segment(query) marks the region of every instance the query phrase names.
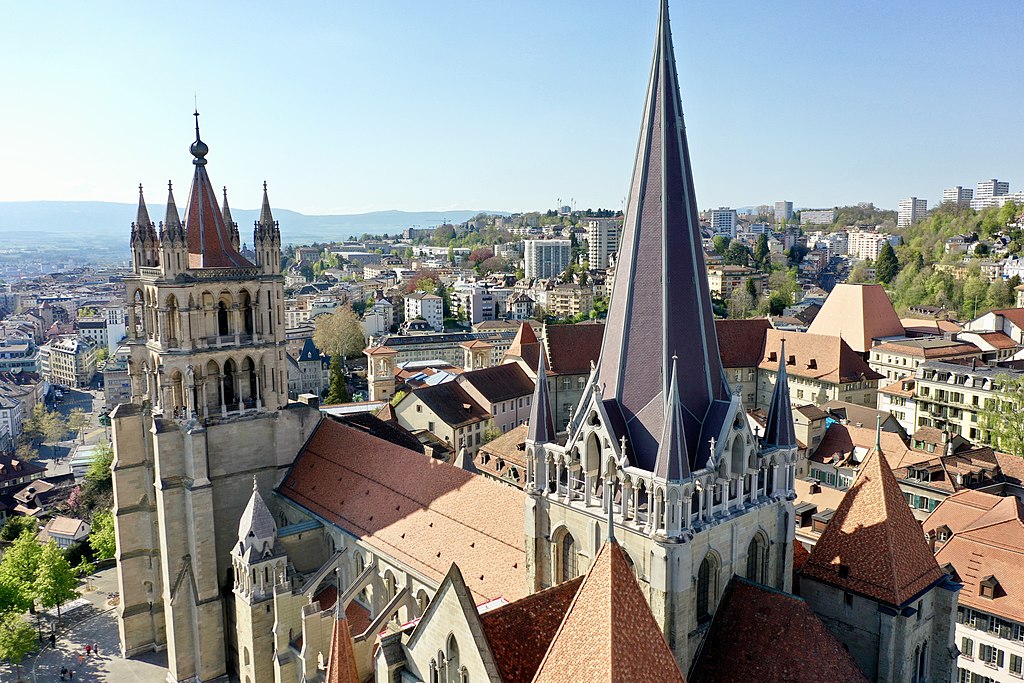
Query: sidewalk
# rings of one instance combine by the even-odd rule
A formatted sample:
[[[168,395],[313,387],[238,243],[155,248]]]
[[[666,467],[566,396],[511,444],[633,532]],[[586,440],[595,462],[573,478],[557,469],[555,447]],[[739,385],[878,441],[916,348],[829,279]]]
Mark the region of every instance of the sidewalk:
[[[62,611],[62,623],[55,648],[51,648],[48,642],[35,658],[26,659],[21,668],[23,680],[38,683],[60,680],[59,673],[62,665],[75,672],[74,681],[116,681],[120,683],[156,683],[166,681],[166,653],[152,653],[137,659],[123,659],[120,655],[115,607],[108,604],[108,594],[117,592],[116,570],[112,568],[97,573],[91,581],[92,590],[82,592],[83,603],[66,614]],[[14,667],[0,663],[0,681],[16,681]],[[85,646],[97,644],[101,654],[85,657]],[[34,617],[30,622],[35,626]]]

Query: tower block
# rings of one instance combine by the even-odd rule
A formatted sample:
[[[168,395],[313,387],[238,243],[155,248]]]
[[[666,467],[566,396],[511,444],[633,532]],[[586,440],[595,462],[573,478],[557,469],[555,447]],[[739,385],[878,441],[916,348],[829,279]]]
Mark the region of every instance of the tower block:
[[[118,612],[122,653],[127,656],[167,648],[170,680],[213,680],[235,669],[234,630],[226,628],[225,615],[233,613],[231,550],[237,541],[238,524],[255,481],[265,495],[275,486],[320,415],[304,404],[288,404],[279,226],[272,216],[265,183],[262,210],[254,230],[255,264],[240,253],[238,230],[231,217],[225,188],[222,212],[206,169],[209,148],[199,137],[198,112],[192,146],[193,179],[182,221],[169,183],[166,218],[157,227],[150,219],[140,185],[138,214],[130,235],[134,270],[126,279],[131,402],[119,405],[112,413],[114,507],[120,604]]]

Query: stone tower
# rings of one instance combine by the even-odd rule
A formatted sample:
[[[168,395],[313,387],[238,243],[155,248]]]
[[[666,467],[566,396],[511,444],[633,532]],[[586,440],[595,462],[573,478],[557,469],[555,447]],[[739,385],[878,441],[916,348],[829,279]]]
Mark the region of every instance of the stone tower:
[[[260,653],[274,652],[274,630],[276,613],[273,609],[274,587],[285,583],[288,557],[277,537],[277,526],[264,500],[260,494],[254,477],[252,494],[239,522],[237,543],[230,555],[234,573],[235,623],[239,654],[239,678],[250,683],[273,683],[275,676],[272,657],[260,656]]]
[[[224,674],[234,657],[234,628],[225,629],[225,615],[233,620],[231,568],[230,553],[237,541],[237,528],[255,476],[264,492],[276,485],[320,414],[304,404],[288,406],[279,228],[271,214],[265,186],[261,216],[255,227],[256,264],[239,254],[237,230],[227,207],[221,212],[206,167],[209,148],[200,138],[196,113],[196,138],[190,149],[195,167],[183,224],[169,188],[167,214],[159,229],[150,221],[140,187],[139,209],[131,234],[133,273],[125,279],[128,306],[128,340],[132,399],[112,412],[114,506],[120,596],[119,621],[122,651],[127,655],[167,647],[171,680],[210,680]]]
[[[367,357],[367,376],[369,392],[369,401],[389,401],[395,394],[396,387],[395,370],[395,358],[397,351],[384,345],[365,349],[364,353]]]
[[[601,355],[560,446],[553,437],[544,383],[539,381],[528,438],[527,564],[533,591],[581,574],[596,556],[610,517],[618,540],[683,671],[689,667],[729,578],[735,573],[778,589],[790,589],[792,564],[792,500],[796,451],[789,403],[780,395],[774,420],[790,430],[760,444],[749,427],[740,397],[731,392],[721,365],[709,293],[671,39],[667,2],[662,1],[652,68]]]

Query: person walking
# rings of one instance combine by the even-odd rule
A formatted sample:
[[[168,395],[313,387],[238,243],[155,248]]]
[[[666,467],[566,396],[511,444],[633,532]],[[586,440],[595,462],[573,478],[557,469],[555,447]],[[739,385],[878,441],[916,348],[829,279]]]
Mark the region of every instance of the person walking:
[[[97,656],[99,656],[98,643],[93,643],[93,653]]]
[[[63,681],[65,680],[68,671],[65,666],[62,666],[60,670],[60,680]]]
[[[86,653],[86,657],[90,657],[92,649],[92,645],[91,644],[87,644],[85,648]]]

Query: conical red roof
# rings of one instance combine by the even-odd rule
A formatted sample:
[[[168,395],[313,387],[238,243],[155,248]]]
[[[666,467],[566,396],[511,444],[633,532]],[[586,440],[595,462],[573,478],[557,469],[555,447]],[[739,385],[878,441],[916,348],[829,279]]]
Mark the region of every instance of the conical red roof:
[[[353,644],[348,622],[341,610],[342,618],[335,620],[330,650],[325,677],[325,683],[361,683],[358,673]],[[342,606],[336,605],[339,610]]]

